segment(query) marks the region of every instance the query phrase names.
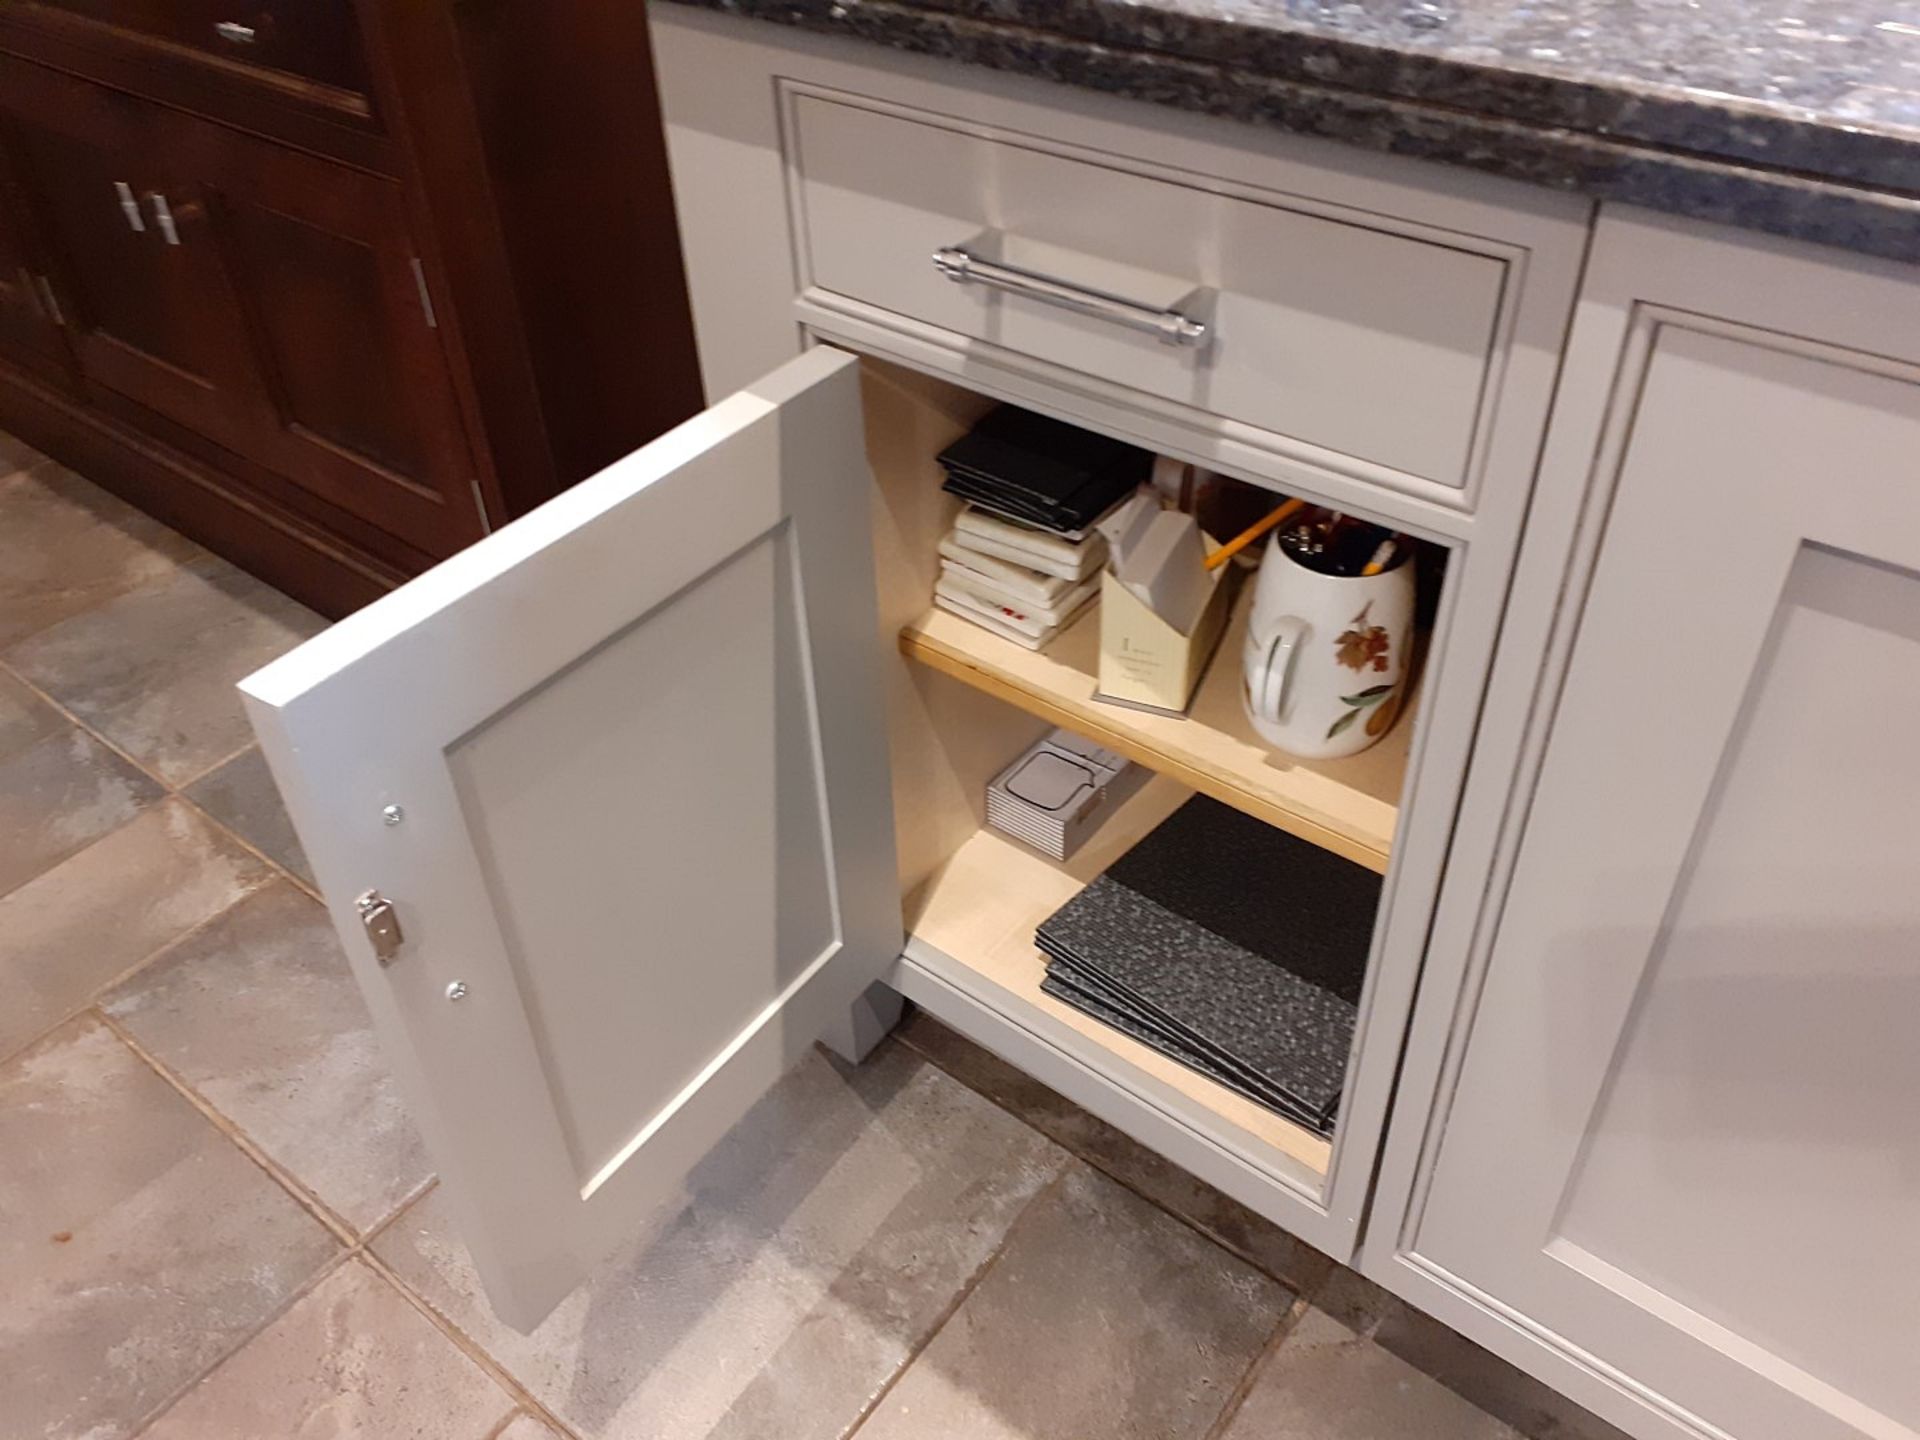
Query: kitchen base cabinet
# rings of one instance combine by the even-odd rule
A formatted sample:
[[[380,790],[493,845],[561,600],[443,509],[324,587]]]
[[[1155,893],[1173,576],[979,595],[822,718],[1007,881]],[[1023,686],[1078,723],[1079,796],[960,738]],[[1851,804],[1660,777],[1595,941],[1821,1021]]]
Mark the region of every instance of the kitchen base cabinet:
[[[1648,218],[1602,218],[1541,484],[1551,508],[1530,535],[1490,709],[1522,717],[1540,644],[1549,655],[1529,736],[1501,723],[1483,735],[1464,830],[1505,801],[1504,745],[1524,762],[1499,881],[1487,895],[1471,879],[1444,899],[1435,936],[1478,925],[1458,1016],[1463,973],[1437,966],[1426,978],[1367,1254],[1374,1275],[1640,1435],[1852,1440],[1920,1434],[1917,1192],[1920,1056],[1910,1034],[1920,992],[1917,708],[1920,704],[1920,285],[1908,271]]]
[[[1920,925],[1910,832],[1920,779],[1909,736],[1920,680],[1920,285],[1898,267],[1584,205],[1567,197],[672,6],[653,21],[708,411],[249,679],[249,708],[493,1303],[512,1324],[534,1324],[810,1043],[864,1055],[908,998],[1184,1167],[1646,1440],[1895,1440],[1920,1434],[1913,1375],[1914,1047],[1903,1043]],[[928,609],[940,538],[955,514],[933,458],[999,400],[1388,525],[1420,542],[1440,578],[1410,711],[1377,751],[1324,765],[1273,756],[1236,716],[1231,641],[1186,722],[1101,705],[1072,630],[1037,655]],[[1198,792],[1383,876],[1333,1135],[1298,1126],[1048,995],[1033,929]],[[1050,862],[985,825],[986,782],[1051,725],[1076,727],[1156,772],[1068,863]],[[1224,853],[1212,859],[1236,885],[1287,884]]]
[[[1404,165],[1345,181],[1319,146],[1285,158],[1220,126],[1158,154],[1152,135],[1104,111],[1052,126],[1057,158],[1086,178],[1025,215],[1033,236],[1079,235],[1053,262],[1073,284],[1131,265],[1133,201],[1161,190],[1098,159],[1132,149],[1192,190],[1210,172],[1235,193],[1222,225],[1335,225],[1394,238],[1362,253],[1498,277],[1462,293],[1484,323],[1432,330],[1420,307],[1348,283],[1319,324],[1352,351],[1392,354],[1421,334],[1481,380],[1449,389],[1445,480],[1329,451],[1322,440],[1267,434],[1194,401],[1258,393],[1250,367],[1302,363],[1284,344],[1254,345],[1266,307],[1302,294],[1292,256],[1237,248],[1231,277],[1208,274],[1212,246],[1166,232],[1152,240],[1187,291],[1232,285],[1214,347],[1183,356],[1129,325],[993,296],[967,300],[996,344],[793,281],[802,243],[783,177],[799,132],[781,121],[799,96],[864,82],[863,104],[1006,128],[1033,114],[950,85],[938,66],[865,77],[825,47],[800,65],[723,27],[686,35],[657,23],[680,208],[701,294],[718,253],[788,285],[766,314],[696,313],[709,377],[771,362],[735,395],[252,677],[244,686],[256,727],[497,1311],[514,1324],[534,1324],[803,1050],[821,1037],[853,1056],[874,1043],[903,994],[1330,1254],[1353,1254],[1482,692],[1585,230],[1580,203],[1476,182],[1460,195]],[[931,609],[939,543],[958,511],[934,457],[1001,400],[1379,521],[1424,547],[1435,592],[1418,685],[1394,732],[1373,752],[1325,763],[1278,755],[1257,740],[1239,707],[1236,652],[1223,649],[1190,721],[1094,703],[1092,669],[1071,630],[1039,656]],[[1033,929],[1197,791],[1384,876],[1376,914],[1357,917],[1363,985],[1331,1139],[1294,1122],[1045,994]],[[1053,724],[1076,725],[1156,772],[1069,862],[1055,863],[985,827],[986,783]],[[1136,347],[1140,393],[1086,374],[1114,347]],[[1285,886],[1289,879],[1224,853],[1208,860],[1247,886]],[[1277,427],[1312,421],[1311,408],[1262,416]],[[878,201],[911,177],[883,167]]]

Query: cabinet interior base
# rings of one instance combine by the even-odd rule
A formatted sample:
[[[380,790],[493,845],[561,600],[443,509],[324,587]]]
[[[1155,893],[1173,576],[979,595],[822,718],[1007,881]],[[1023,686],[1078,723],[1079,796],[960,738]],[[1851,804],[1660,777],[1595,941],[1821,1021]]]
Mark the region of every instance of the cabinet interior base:
[[[1035,928],[1190,796],[1192,790],[1159,776],[1118,809],[1080,851],[1064,863],[1053,862],[990,829],[977,831],[906,904],[911,936],[988,981],[1004,1010],[1010,1010],[1030,1028],[1058,1034],[1062,1028],[1092,1044],[1076,1046],[1084,1062],[1114,1078],[1128,1091],[1139,1091],[1143,1079],[1320,1177],[1327,1173],[1332,1143],[1042,992],[1045,958],[1033,945]]]

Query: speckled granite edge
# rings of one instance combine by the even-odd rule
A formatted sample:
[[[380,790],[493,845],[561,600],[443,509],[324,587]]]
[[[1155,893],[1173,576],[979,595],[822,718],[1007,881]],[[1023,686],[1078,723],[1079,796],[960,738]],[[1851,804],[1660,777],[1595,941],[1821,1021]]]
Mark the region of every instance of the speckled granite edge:
[[[1706,143],[1712,127],[1682,124],[1682,109],[1702,121],[1697,103],[1614,95],[1611,125],[1628,105],[1640,107],[1642,135],[1600,133],[1499,113],[1523,108],[1527,86],[1553,91],[1563,120],[1598,124],[1606,107],[1597,91],[1582,98],[1579,85],[1517,76],[1503,95],[1504,73],[1380,50],[1376,71],[1397,68],[1396,95],[1364,87],[1387,81],[1363,69],[1344,69],[1340,85],[1288,76],[1308,67],[1308,53],[1371,51],[1371,47],[1273,33],[1262,48],[1227,62],[1118,45],[1060,30],[1046,30],[895,0],[671,0],[677,4],[760,19],[1418,159],[1447,163],[1551,188],[1904,261],[1920,260],[1920,151],[1900,140],[1812,122],[1803,125],[1750,115],[1720,128],[1739,142],[1704,150],[1657,143],[1651,136],[1687,134],[1694,146]],[[1800,167],[1824,164],[1835,179],[1812,169],[1745,163],[1740,150],[1792,156]],[[1095,0],[1060,7],[1065,21],[1089,29],[1102,10]],[[1801,132],[1799,146],[1760,143],[1763,126]],[[1882,179],[1879,187],[1857,183],[1850,177],[1864,169]],[[1912,182],[1915,194],[1884,186],[1889,177]]]

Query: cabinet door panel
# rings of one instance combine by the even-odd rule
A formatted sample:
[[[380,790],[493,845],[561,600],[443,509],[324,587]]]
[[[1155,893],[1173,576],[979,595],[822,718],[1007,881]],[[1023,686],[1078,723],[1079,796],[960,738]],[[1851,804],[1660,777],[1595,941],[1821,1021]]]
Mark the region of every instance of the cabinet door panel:
[[[86,378],[242,451],[262,412],[263,399],[241,309],[209,228],[207,198],[165,161],[171,113],[35,66],[0,59],[0,94],[7,108],[4,119],[21,186],[37,215],[79,366]],[[171,243],[161,216],[163,205],[178,243]]]
[[[1920,1136],[1911,1119],[1920,1073],[1911,1020],[1920,1013],[1919,752],[1913,743],[1920,663],[1920,373],[1762,332],[1675,316],[1648,322],[1638,397],[1625,420],[1612,507],[1416,1240],[1420,1254],[1681,1408],[1741,1440],[1815,1440],[1920,1434],[1920,1385],[1910,1351],[1920,1327],[1920,1232],[1913,1223]]]
[[[57,375],[64,373],[64,349],[60,336],[58,301],[29,240],[29,221],[21,194],[11,180],[8,157],[0,152],[0,345],[16,357]]]
[[[353,365],[339,364],[339,355],[354,352],[352,338],[385,303],[379,252],[369,245],[273,210],[239,203],[229,209],[236,251],[242,256],[251,283],[264,345],[272,357],[277,399],[287,423],[323,442],[401,476],[423,473],[427,458],[409,424],[407,392],[381,349],[360,350]]]
[[[413,253],[399,187],[391,182],[225,132],[196,147],[194,158],[214,202],[221,242],[247,308],[270,406],[253,454],[304,488],[433,554],[446,555],[482,533],[472,459],[456,404],[448,360]]]
[[[670,1193],[692,1164],[898,956],[901,938],[856,364],[849,356],[816,349],[361,612],[243,683],[251,713],[384,1040],[465,1225],[465,1235],[497,1311],[511,1323],[530,1327]],[[395,903],[404,941],[383,967],[356,911],[356,897],[377,888]]]

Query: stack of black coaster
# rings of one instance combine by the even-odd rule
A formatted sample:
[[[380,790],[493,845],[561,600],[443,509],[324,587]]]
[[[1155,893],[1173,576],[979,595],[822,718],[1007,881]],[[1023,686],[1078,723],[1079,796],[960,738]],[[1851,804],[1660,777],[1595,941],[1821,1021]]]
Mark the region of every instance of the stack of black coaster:
[[[1154,457],[1148,451],[1015,406],[1000,405],[938,456],[946,477],[943,489],[981,508],[1040,529],[1076,538],[1150,476]]]
[[[1049,959],[1043,990],[1236,1092],[1323,1135],[1333,1132],[1382,883],[1373,872],[1205,797],[1195,797],[1039,927],[1035,942]]]

